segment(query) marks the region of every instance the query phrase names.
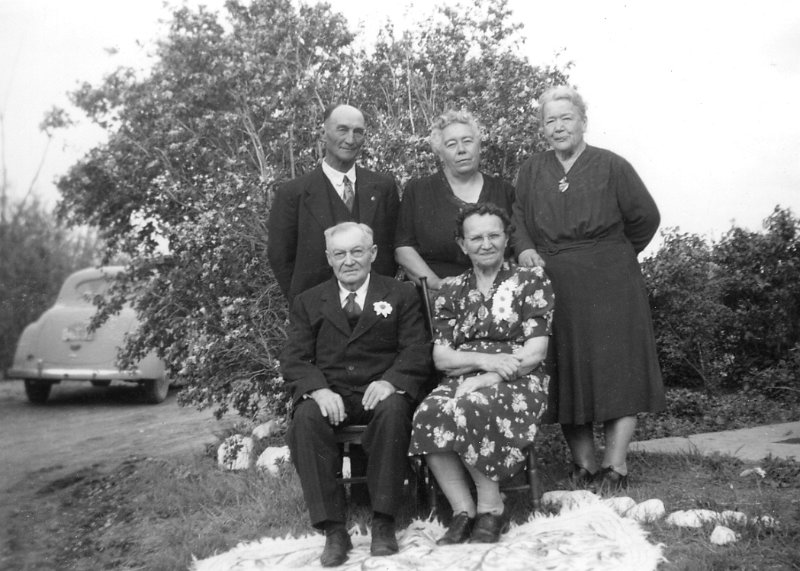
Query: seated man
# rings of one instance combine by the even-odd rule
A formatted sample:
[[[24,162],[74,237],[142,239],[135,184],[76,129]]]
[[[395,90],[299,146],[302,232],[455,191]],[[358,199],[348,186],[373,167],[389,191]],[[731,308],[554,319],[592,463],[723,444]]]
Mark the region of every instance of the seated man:
[[[373,516],[371,554],[390,555],[398,551],[394,518],[400,504],[405,476],[412,415],[422,387],[431,372],[431,347],[424,325],[420,300],[413,285],[372,273],[371,266],[377,252],[371,229],[364,224],[345,222],[325,230],[327,260],[334,272],[333,278],[298,295],[292,306],[288,343],[281,357],[281,370],[293,398],[294,410],[288,433],[291,456],[299,475],[312,524],[326,534],[326,544],[321,559],[322,566],[336,566],[344,562],[352,545],[345,526],[345,496],[335,477],[342,460],[334,436],[334,428],[350,424],[367,424],[362,443],[367,456],[367,485],[372,502]]]

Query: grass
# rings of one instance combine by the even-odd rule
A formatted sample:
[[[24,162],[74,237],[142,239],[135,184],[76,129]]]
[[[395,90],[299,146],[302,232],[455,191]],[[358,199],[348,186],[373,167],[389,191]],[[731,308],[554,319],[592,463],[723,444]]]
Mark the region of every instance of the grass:
[[[7,569],[48,570],[120,569],[157,571],[189,568],[193,557],[203,558],[258,538],[312,533],[296,475],[290,465],[283,468],[277,477],[253,469],[240,472],[225,472],[218,469],[211,450],[188,463],[170,459],[132,458],[108,471],[96,465],[50,483],[20,503],[10,520],[10,556],[1,562]],[[767,477],[739,477],[746,464],[729,456],[671,455],[634,453],[629,457],[633,482],[627,494],[637,501],[659,497],[669,511],[697,508],[741,511],[752,518],[768,514],[780,523],[773,530],[762,525],[739,526],[740,542],[721,548],[708,543],[712,526],[696,529],[673,528],[661,521],[646,525],[652,541],[664,543],[667,561],[660,570],[755,570],[800,569],[800,463],[771,459],[761,464]],[[540,453],[545,489],[564,489],[567,465],[562,439],[556,426],[544,427]],[[524,493],[511,502],[513,520],[525,521],[532,509]],[[370,520],[367,508],[355,506],[350,513],[350,523],[364,527]],[[410,501],[399,521],[402,526],[415,517],[428,515]]]

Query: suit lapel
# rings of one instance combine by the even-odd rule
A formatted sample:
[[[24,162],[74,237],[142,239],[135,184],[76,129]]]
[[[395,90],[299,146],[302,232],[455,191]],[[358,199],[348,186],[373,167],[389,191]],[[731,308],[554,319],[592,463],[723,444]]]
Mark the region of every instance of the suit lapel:
[[[351,335],[349,342],[352,342],[364,334],[380,320],[386,318],[382,316],[378,316],[374,309],[374,304],[385,299],[388,294],[388,290],[383,283],[381,283],[373,271],[362,311],[362,314]]]
[[[359,221],[372,227],[377,207],[378,201],[378,194],[376,186],[369,176],[369,172],[359,167],[356,167],[357,174],[356,177],[356,198],[358,201],[358,211]]]
[[[347,337],[351,337],[351,329],[346,316],[341,307],[337,280],[334,278],[327,282],[328,284],[325,288],[320,300],[321,304],[321,314]]]
[[[327,191],[329,183],[320,165],[313,172],[305,191],[304,202],[308,210],[317,221],[322,229],[326,229],[334,225],[334,220]]]

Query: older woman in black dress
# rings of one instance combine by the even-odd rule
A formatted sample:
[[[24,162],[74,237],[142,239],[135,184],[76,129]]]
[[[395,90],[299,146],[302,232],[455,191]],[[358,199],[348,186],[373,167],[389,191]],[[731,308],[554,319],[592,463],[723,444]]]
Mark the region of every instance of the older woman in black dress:
[[[505,210],[510,216],[514,195],[513,185],[479,171],[480,155],[480,126],[470,112],[449,110],[434,121],[430,136],[430,145],[441,161],[441,170],[433,175],[410,181],[404,190],[395,240],[395,257],[410,279],[417,282],[420,277],[426,277],[431,290],[438,291],[442,278],[459,275],[470,266],[469,259],[459,248],[453,239],[453,229],[456,217],[461,209],[468,204],[491,202]]]
[[[666,405],[647,296],[637,257],[655,235],[660,219],[656,205],[636,172],[628,162],[612,152],[585,144],[586,108],[581,96],[571,87],[561,86],[545,91],[538,104],[543,133],[552,150],[532,156],[520,169],[514,208],[515,246],[521,266],[542,265],[552,281],[557,303],[554,318],[553,335],[557,373],[557,417],[573,456],[574,466],[571,476],[578,486],[592,481],[613,489],[627,486],[627,448],[635,430],[637,413],[661,411]],[[593,438],[593,422],[605,424],[605,451],[598,467]]]
[[[453,509],[454,517],[446,534],[438,540],[439,544],[498,541],[506,520],[498,481],[514,475],[525,463],[523,449],[533,444],[547,401],[549,379],[544,364],[551,324],[553,296],[549,281],[541,267],[524,268],[505,261],[504,254],[509,238],[510,222],[504,210],[490,203],[467,206],[457,220],[458,246],[472,262],[472,268],[443,284],[435,300],[434,339],[433,357],[436,368],[444,373],[444,379],[419,406],[414,416],[410,455],[422,454]],[[470,479],[477,489],[477,503],[473,499],[470,490]]]

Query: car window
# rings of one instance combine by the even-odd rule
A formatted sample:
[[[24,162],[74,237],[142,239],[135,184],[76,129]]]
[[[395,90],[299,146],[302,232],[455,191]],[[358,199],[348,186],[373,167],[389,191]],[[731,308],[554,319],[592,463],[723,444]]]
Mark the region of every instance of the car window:
[[[70,301],[77,301],[86,304],[93,304],[94,300],[96,296],[105,294],[109,287],[109,281],[103,278],[92,279],[79,282],[75,285],[74,292],[66,292]]]

